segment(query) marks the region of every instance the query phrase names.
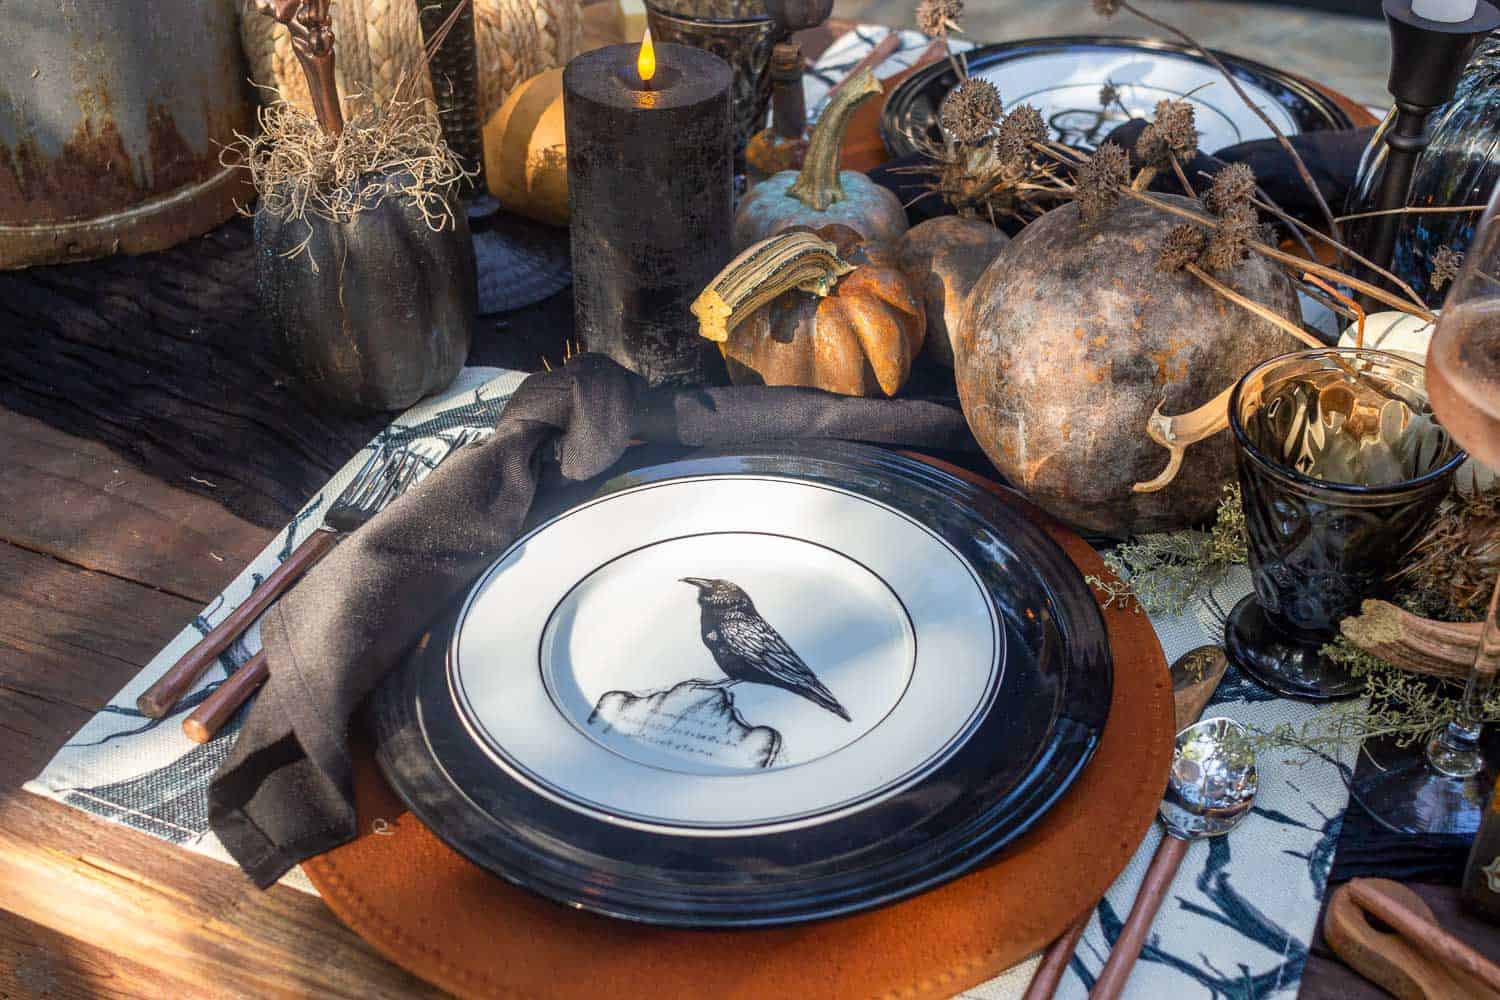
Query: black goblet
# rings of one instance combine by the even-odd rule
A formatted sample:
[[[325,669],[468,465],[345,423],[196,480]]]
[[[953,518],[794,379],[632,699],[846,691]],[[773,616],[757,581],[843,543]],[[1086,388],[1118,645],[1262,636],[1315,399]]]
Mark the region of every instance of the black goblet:
[[[1325,349],[1288,354],[1263,363],[1241,378],[1230,398],[1229,412],[1246,520],[1254,593],[1236,604],[1226,624],[1226,646],[1233,662],[1256,681],[1283,696],[1317,702],[1357,695],[1364,683],[1321,655],[1319,649],[1336,635],[1339,620],[1358,611],[1362,599],[1381,596],[1389,588],[1388,577],[1424,530],[1465,456],[1440,429],[1431,424],[1423,365],[1391,353],[1353,349]],[[1328,476],[1350,472],[1369,475],[1370,481],[1335,481]],[[1421,420],[1429,433],[1406,435],[1408,421]],[[1355,455],[1361,442],[1383,452]]]

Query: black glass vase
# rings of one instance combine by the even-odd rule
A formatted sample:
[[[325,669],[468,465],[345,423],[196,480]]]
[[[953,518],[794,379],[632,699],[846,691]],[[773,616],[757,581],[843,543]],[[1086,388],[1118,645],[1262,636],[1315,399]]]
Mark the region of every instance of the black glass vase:
[[[1429,434],[1395,438],[1414,451],[1394,449],[1383,481],[1373,485],[1314,477],[1340,465],[1333,441],[1341,426],[1308,427],[1307,412],[1341,414],[1341,405],[1353,406],[1347,419],[1369,419],[1364,412],[1377,408],[1357,400],[1398,401],[1412,419],[1431,421],[1422,364],[1381,351],[1326,349],[1283,355],[1250,370],[1236,386],[1228,405],[1246,521],[1254,593],[1236,604],[1226,624],[1226,647],[1234,664],[1264,686],[1286,697],[1317,701],[1348,697],[1361,692],[1364,683],[1320,654],[1343,618],[1357,612],[1363,599],[1382,596],[1389,588],[1388,577],[1427,525],[1464,455],[1435,424]]]

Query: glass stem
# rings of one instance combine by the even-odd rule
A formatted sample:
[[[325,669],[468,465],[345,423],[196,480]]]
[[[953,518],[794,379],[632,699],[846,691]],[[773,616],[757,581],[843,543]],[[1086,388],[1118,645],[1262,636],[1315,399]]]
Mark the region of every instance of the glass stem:
[[[1438,771],[1457,776],[1467,776],[1478,772],[1484,766],[1478,748],[1483,722],[1483,705],[1493,686],[1500,667],[1500,623],[1496,620],[1500,609],[1500,576],[1497,576],[1495,588],[1490,600],[1473,667],[1470,672],[1456,718],[1433,740],[1428,749],[1428,759]]]

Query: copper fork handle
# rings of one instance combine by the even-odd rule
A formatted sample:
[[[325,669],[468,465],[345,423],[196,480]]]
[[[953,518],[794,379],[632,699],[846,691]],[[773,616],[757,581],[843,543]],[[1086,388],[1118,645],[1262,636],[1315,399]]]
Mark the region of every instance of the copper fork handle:
[[[150,718],[160,719],[166,716],[224,650],[302,574],[331,550],[337,540],[337,532],[320,528],[308,535],[284,561],[239,605],[136,699],[138,709]]]
[[[1050,1000],[1054,995],[1084,933],[1094,913],[1094,907],[1090,906],[1048,947],[1024,995],[1022,1000]]]
[[[1164,837],[1153,858],[1140,887],[1129,915],[1090,994],[1090,1000],[1115,1000],[1122,992],[1145,942],[1156,914],[1188,849],[1188,841],[1168,835]]]
[[[268,677],[265,653],[260,650],[233,673],[183,720],[182,729],[189,739],[200,744],[209,741]]]

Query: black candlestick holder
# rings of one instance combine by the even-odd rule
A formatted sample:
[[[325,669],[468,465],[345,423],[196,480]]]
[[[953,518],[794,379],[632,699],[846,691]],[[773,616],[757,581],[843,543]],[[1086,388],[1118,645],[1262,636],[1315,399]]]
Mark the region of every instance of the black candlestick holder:
[[[1376,208],[1387,213],[1374,218],[1367,256],[1381,267],[1391,267],[1395,242],[1403,216],[1394,210],[1405,208],[1415,167],[1429,140],[1426,127],[1430,114],[1453,97],[1462,72],[1480,39],[1500,26],[1500,10],[1486,0],[1478,0],[1474,15],[1464,22],[1436,22],[1413,13],[1411,0],[1384,0],[1383,8],[1392,40],[1392,56],[1388,87],[1395,100],[1396,118],[1385,135],[1388,152],[1385,172],[1381,180]]]

